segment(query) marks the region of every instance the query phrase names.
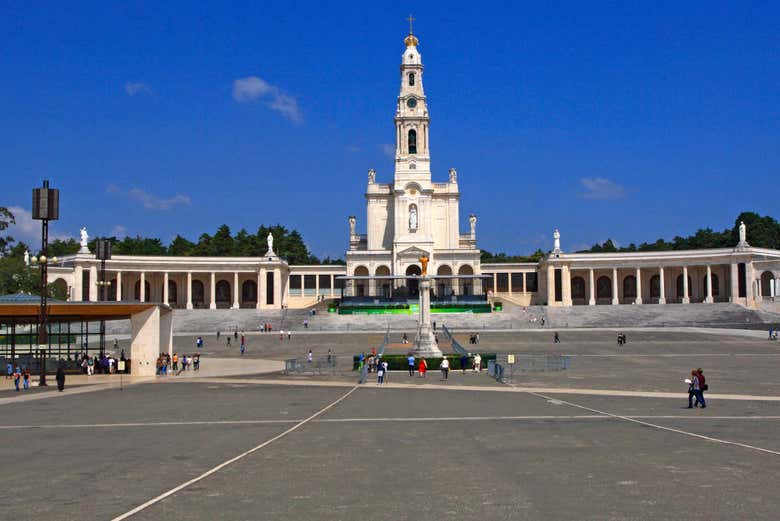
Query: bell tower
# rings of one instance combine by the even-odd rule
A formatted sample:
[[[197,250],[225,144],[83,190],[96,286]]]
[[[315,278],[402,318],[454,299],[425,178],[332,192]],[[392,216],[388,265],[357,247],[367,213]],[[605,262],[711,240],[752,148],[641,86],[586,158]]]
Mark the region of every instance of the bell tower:
[[[419,41],[413,33],[412,23],[415,18],[409,17],[410,28],[409,35],[404,39],[405,47],[400,68],[401,76],[401,83],[395,118],[396,134],[395,183],[412,181],[425,183],[431,180],[429,141],[429,115],[423,85],[423,67],[420,53],[417,48]]]

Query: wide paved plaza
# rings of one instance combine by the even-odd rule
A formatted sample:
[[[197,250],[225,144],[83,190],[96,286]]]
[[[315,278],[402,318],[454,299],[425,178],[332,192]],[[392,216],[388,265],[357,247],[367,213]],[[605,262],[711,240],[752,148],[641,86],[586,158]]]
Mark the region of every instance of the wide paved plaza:
[[[281,343],[277,336],[250,335],[244,361],[235,347],[207,338],[203,362],[231,368],[224,377],[213,373],[125,382],[121,391],[117,379],[73,377],[65,392],[35,390],[27,394],[4,390],[0,395],[0,458],[10,466],[0,477],[3,519],[271,519],[361,520],[366,519],[612,519],[777,519],[780,502],[774,477],[780,472],[780,387],[777,380],[780,346],[755,334],[649,330],[628,332],[628,345],[617,348],[614,331],[561,331],[562,344],[551,344],[551,331],[481,333],[480,350],[519,354],[548,352],[573,355],[569,371],[517,374],[511,384],[502,384],[482,374],[453,372],[446,382],[434,371],[425,380],[395,371],[382,388],[372,379],[360,386],[351,372],[327,376],[285,376],[260,363],[331,349],[338,357],[369,349],[383,336],[374,334],[301,334]],[[692,367],[703,367],[711,386],[707,409],[687,409],[684,378]],[[194,337],[176,337],[176,348],[187,349]]]

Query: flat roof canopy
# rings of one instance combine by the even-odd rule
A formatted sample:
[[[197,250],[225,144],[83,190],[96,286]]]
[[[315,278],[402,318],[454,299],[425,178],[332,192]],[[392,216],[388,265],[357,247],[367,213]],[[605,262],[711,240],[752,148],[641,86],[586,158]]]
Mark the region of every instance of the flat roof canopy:
[[[48,304],[48,322],[68,322],[130,319],[131,315],[139,313],[155,307],[159,307],[165,310],[171,310],[170,306],[157,303],[94,302],[57,302]],[[29,302],[23,303],[0,303],[0,322],[31,323],[38,323],[40,304]]]

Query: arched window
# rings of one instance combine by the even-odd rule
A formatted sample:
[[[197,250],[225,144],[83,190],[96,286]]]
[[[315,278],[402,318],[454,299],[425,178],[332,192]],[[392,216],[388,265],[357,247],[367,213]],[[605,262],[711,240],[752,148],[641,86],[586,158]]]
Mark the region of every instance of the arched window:
[[[623,286],[623,299],[635,299],[637,296],[637,284],[636,277],[632,275],[624,277]]]
[[[660,298],[660,275],[653,275],[650,280],[650,298]]]
[[[415,129],[411,129],[408,133],[408,146],[409,154],[417,154],[417,135]]]
[[[408,82],[409,86],[414,86],[415,84],[415,75],[414,73],[410,73],[408,78]]]
[[[205,302],[205,296],[204,285],[202,281],[193,279],[191,289],[192,295],[191,293],[192,302],[194,307],[202,307]]]

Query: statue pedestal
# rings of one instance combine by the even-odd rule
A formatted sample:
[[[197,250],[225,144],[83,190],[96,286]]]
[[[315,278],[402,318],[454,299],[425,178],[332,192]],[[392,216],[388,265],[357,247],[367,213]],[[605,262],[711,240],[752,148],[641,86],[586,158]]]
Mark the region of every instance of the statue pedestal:
[[[420,357],[443,357],[442,353],[437,345],[431,323],[430,314],[430,297],[431,279],[425,276],[420,280],[419,289],[420,293],[419,302],[419,318],[418,329],[415,340],[413,354]]]

